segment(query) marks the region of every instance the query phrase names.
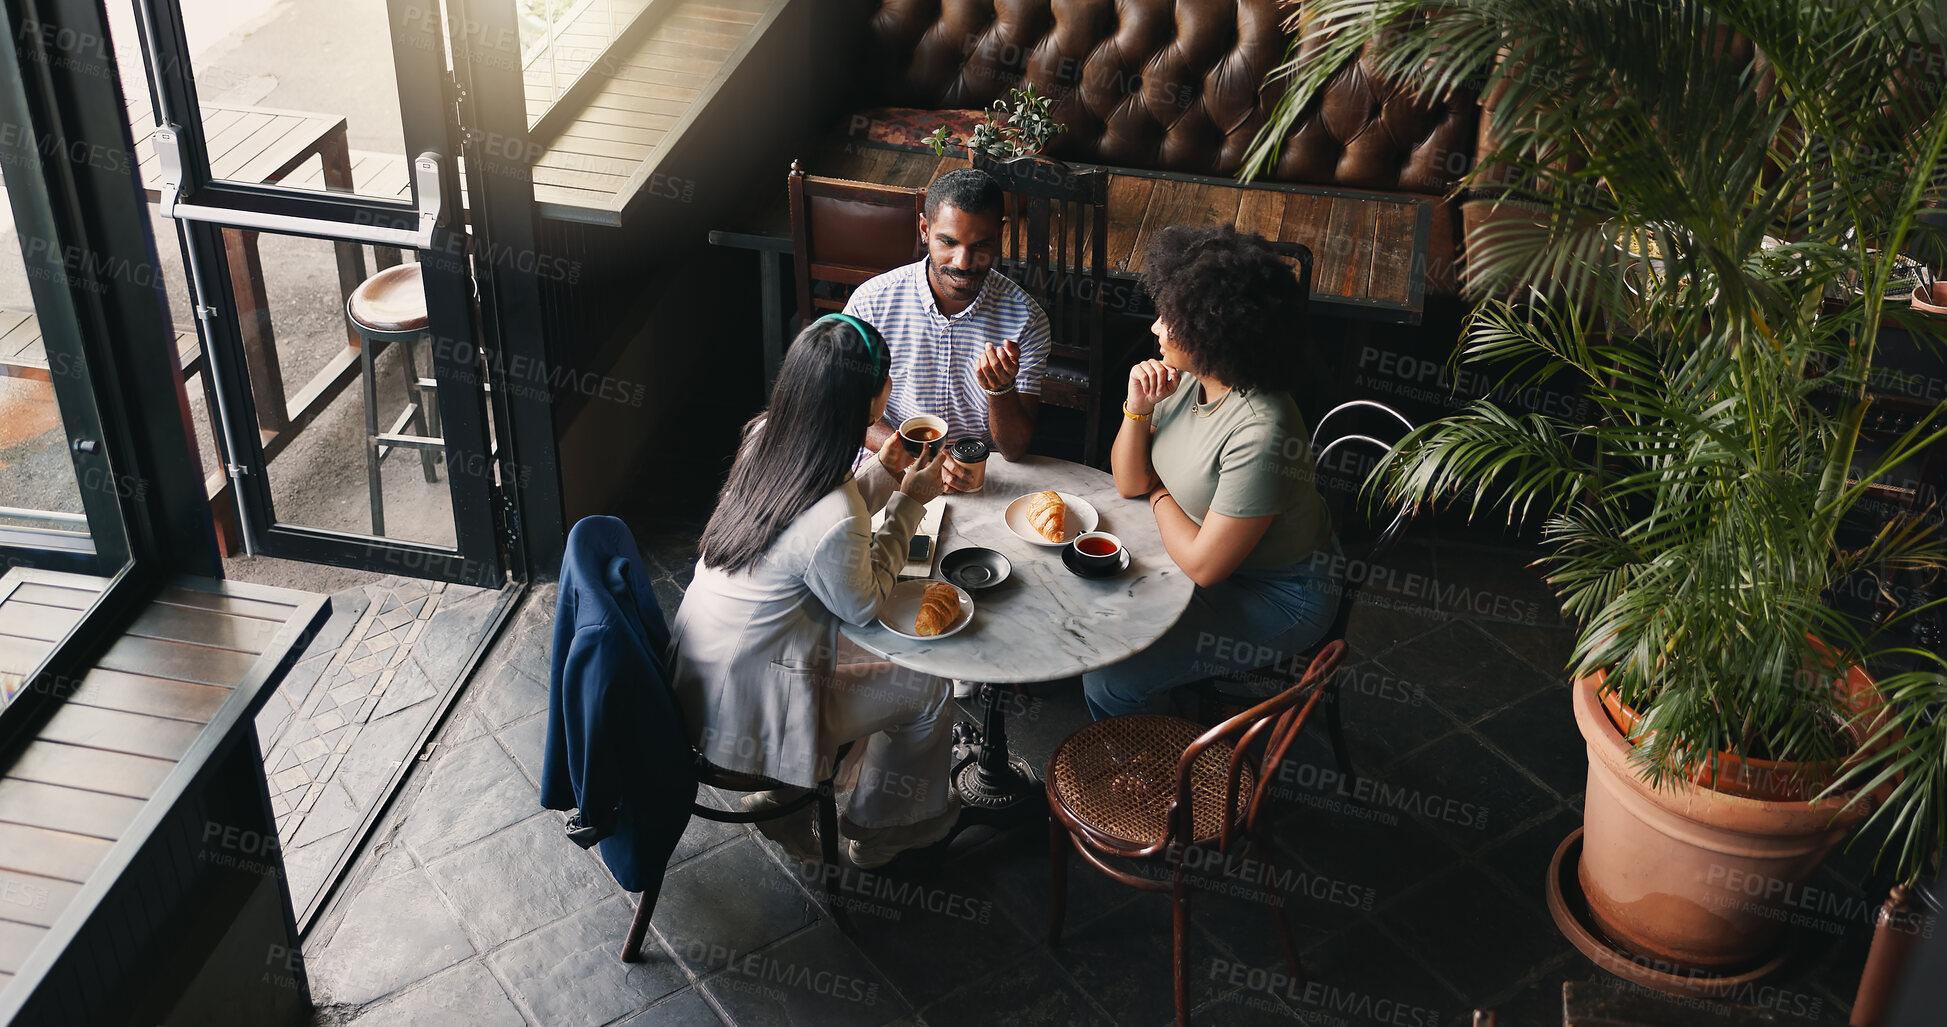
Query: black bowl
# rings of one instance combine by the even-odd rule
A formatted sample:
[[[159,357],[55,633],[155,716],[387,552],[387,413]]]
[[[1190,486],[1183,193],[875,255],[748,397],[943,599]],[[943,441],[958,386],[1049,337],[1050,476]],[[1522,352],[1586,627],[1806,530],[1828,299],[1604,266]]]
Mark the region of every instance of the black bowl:
[[[1011,573],[1011,564],[1004,555],[994,550],[978,547],[965,547],[946,554],[941,558],[940,574],[943,579],[970,591],[980,590],[993,587],[1005,581]]]

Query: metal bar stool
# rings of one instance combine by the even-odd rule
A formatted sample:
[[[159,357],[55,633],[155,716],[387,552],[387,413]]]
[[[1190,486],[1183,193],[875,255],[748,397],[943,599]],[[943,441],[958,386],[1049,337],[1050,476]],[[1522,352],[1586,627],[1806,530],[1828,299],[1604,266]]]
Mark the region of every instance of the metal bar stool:
[[[437,404],[436,379],[419,377],[412,341],[429,336],[427,309],[420,267],[415,261],[388,268],[365,279],[347,299],[347,316],[359,335],[365,407],[365,426],[372,533],[385,535],[381,471],[381,463],[394,447],[417,448],[426,482],[437,482],[436,453],[444,450]],[[406,384],[406,406],[387,431],[380,431],[375,364],[380,348],[400,341]],[[403,433],[409,423],[414,434]]]

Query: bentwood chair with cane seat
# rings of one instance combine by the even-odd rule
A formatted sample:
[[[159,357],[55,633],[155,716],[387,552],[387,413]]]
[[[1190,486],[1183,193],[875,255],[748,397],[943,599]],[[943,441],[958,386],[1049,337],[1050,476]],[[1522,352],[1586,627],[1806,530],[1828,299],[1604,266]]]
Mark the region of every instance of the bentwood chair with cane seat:
[[[1404,507],[1379,511],[1375,517],[1367,515],[1365,483],[1382,456],[1415,425],[1395,408],[1370,400],[1353,400],[1335,407],[1320,419],[1312,437],[1313,479],[1331,515],[1344,555],[1338,606],[1332,624],[1317,644],[1305,652],[1280,656],[1269,666],[1254,671],[1208,678],[1191,686],[1197,697],[1198,719],[1207,723],[1254,704],[1288,687],[1311,656],[1324,646],[1346,637],[1352,612],[1371,576],[1371,569],[1385,559],[1409,523],[1411,510]],[[1338,767],[1347,778],[1354,776],[1343,727],[1337,680],[1325,685],[1324,717]]]
[[[1345,653],[1343,640],[1324,646],[1298,682],[1280,694],[1210,729],[1177,717],[1143,714],[1115,716],[1087,725],[1064,740],[1050,759],[1045,783],[1050,809],[1051,916],[1048,943],[1058,945],[1065,914],[1068,856],[1071,850],[1109,878],[1142,890],[1171,892],[1175,1013],[1179,1025],[1189,1024],[1189,874],[1208,876],[1214,866],[1226,876],[1247,865],[1263,877],[1250,883],[1272,893],[1270,909],[1295,980],[1304,976],[1286,916],[1269,831],[1271,788],[1280,766]],[[1167,868],[1168,881],[1146,876],[1136,868],[1160,864]]]

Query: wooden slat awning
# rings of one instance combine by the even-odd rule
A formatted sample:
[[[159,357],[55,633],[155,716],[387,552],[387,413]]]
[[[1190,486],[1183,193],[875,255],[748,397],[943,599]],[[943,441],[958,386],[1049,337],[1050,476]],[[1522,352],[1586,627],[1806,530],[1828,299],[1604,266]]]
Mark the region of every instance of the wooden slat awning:
[[[530,168],[539,214],[552,219],[618,226],[633,201],[659,185],[655,171],[670,141],[681,136],[715,97],[741,59],[784,5],[772,0],[658,0],[640,16],[654,21],[639,32],[637,40],[607,54],[603,79],[583,95],[557,104],[550,70],[538,59],[527,67],[529,116],[534,125],[533,141],[543,149]]]
[[[49,933],[75,902],[98,902],[108,890],[101,876],[119,873],[146,839],[129,834],[151,802],[176,802],[198,770],[184,761],[211,750],[210,732],[252,731],[250,715],[277,678],[268,668],[282,666],[305,634],[324,614],[324,597],[206,579],[185,579],[160,593],[68,692],[34,738],[17,751],[0,772],[0,893],[23,900],[0,904],[0,1004],[18,1008],[14,976],[37,964],[44,971],[52,957],[38,951],[44,942],[67,944]],[[0,669],[24,675],[32,671],[100,593],[106,579],[17,569],[0,578],[0,655]]]

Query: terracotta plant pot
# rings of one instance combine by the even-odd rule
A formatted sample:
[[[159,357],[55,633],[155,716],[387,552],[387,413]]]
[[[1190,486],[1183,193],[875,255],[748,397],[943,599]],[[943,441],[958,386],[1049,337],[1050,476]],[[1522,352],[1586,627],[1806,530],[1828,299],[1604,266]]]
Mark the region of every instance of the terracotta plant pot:
[[[1938,316],[1947,316],[1947,282],[1935,282],[1930,284],[1917,286],[1912,295],[1913,310]]]
[[[1734,796],[1773,802],[1796,802],[1806,800],[1817,794],[1839,771],[1844,760],[1836,759],[1814,762],[1780,761],[1743,757],[1727,752],[1718,752],[1715,761],[1702,761],[1692,768],[1689,777],[1691,783],[1710,790]],[[1602,686],[1607,674],[1599,673],[1592,677],[1597,684],[1598,699],[1611,722],[1626,738],[1635,730],[1641,719],[1635,711],[1624,706],[1615,692]]]
[[[1573,690],[1574,710],[1589,756],[1584,839],[1578,877],[1593,919],[1609,939],[1636,955],[1665,963],[1674,971],[1733,972],[1756,965],[1772,954],[1794,915],[1805,911],[1805,884],[1833,847],[1870,813],[1868,801],[1842,810],[1843,802],[1776,801],[1730,794],[1688,782],[1657,790],[1644,780],[1631,763],[1632,745],[1603,706],[1600,674],[1576,680]],[[1823,777],[1828,768],[1777,763],[1754,775],[1741,763],[1728,770],[1720,764],[1719,776],[1758,780],[1766,787],[1809,787]],[[1847,676],[1854,696],[1871,695],[1871,679],[1855,667]]]

